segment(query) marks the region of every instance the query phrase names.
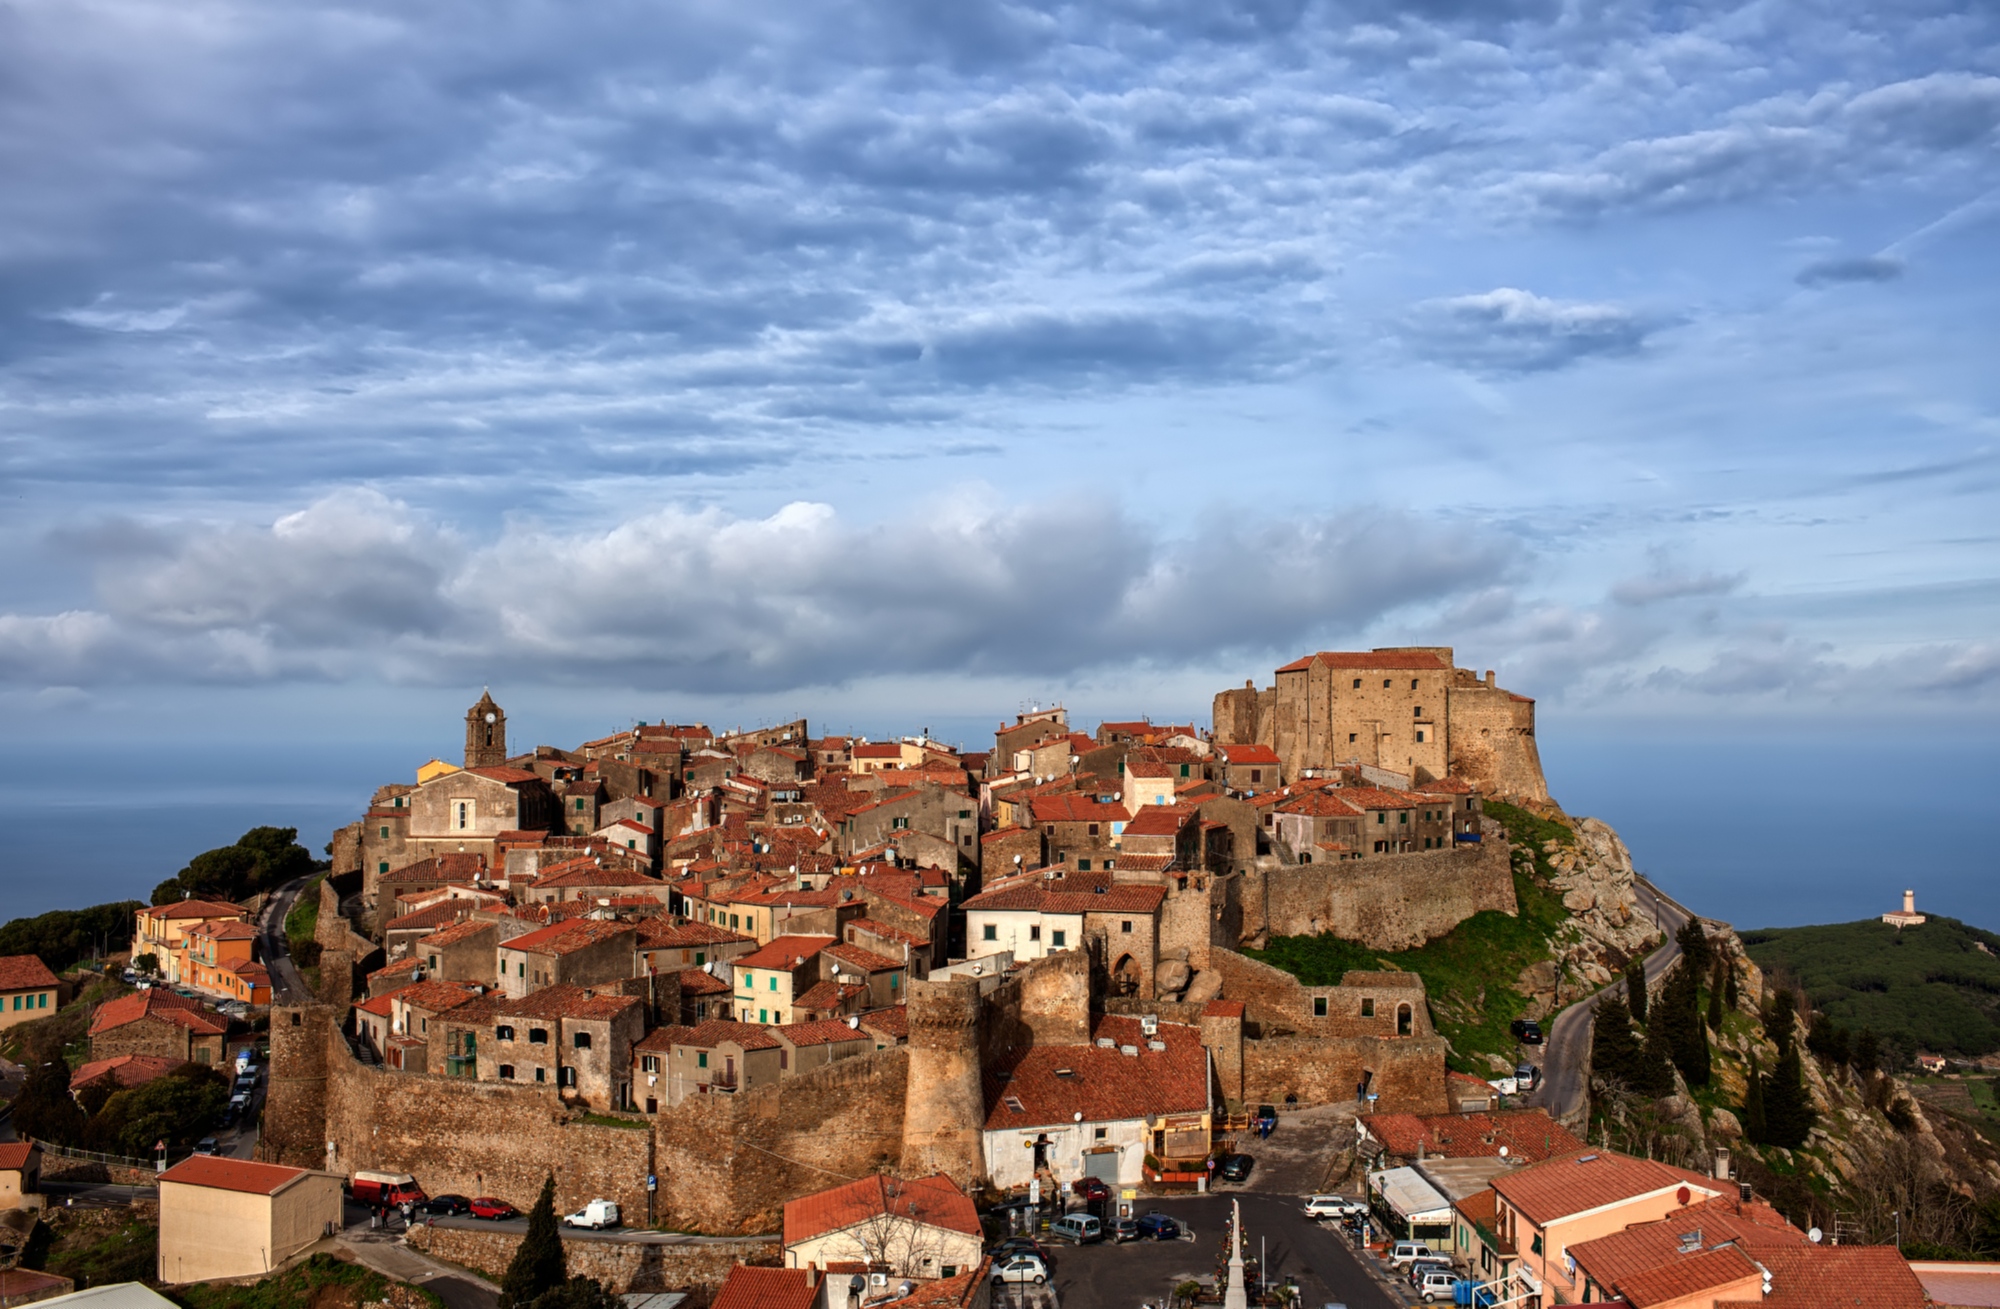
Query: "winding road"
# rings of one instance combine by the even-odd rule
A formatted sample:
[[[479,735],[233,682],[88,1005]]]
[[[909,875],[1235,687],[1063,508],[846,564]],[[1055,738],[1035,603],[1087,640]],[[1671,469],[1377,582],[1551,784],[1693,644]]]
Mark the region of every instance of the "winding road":
[[[1579,1122],[1586,1109],[1584,1066],[1590,1045],[1594,1007],[1603,996],[1626,985],[1622,977],[1601,990],[1573,1003],[1558,1015],[1548,1030],[1542,1082],[1528,1098],[1528,1105],[1546,1109],[1552,1118],[1568,1126]],[[1667,937],[1662,945],[1646,957],[1644,968],[1649,983],[1656,982],[1681,955],[1675,936],[1691,915],[1642,877],[1634,880],[1634,892],[1641,911],[1650,913]]]
[[[318,874],[312,874],[281,885],[267,900],[258,918],[259,942],[264,960],[271,975],[274,1000],[282,1002],[301,1002],[311,999],[311,994],[290,956],[284,926],[286,918],[304,886]]]

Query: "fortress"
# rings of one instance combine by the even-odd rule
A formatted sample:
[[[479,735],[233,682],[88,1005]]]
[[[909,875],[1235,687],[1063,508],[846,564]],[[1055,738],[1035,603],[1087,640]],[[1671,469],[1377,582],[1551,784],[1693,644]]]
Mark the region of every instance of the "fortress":
[[[1219,745],[1269,745],[1277,752],[1287,779],[1345,764],[1369,765],[1409,775],[1419,784],[1454,775],[1489,796],[1546,802],[1548,793],[1535,738],[1535,701],[1495,685],[1495,675],[1455,667],[1451,647],[1389,647],[1366,652],[1320,652],[1277,668],[1272,686],[1260,691],[1252,683],[1216,694],[1213,704],[1214,741]]]

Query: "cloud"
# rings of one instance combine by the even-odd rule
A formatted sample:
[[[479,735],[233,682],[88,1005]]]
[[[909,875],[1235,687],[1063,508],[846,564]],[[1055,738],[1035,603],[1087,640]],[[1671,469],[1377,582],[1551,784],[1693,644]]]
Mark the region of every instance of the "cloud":
[[[1690,597],[1724,595],[1740,587],[1745,579],[1745,574],[1689,573],[1657,566],[1645,575],[1624,579],[1612,585],[1610,596],[1617,604],[1637,608]]]
[[[895,674],[1070,674],[1090,668],[1189,665],[1232,651],[1291,647],[1321,633],[1355,633],[1386,616],[1494,583],[1519,556],[1505,537],[1398,513],[1365,509],[1330,518],[1243,521],[1216,515],[1176,538],[1094,500],[1055,500],[1008,507],[969,495],[913,507],[889,523],[850,524],[824,503],[795,502],[760,520],[668,505],[591,532],[514,529],[478,547],[371,490],[345,490],[267,525],[179,524],[74,537],[97,564],[97,609],[45,616],[0,614],[0,671],[20,682],[299,680],[382,676],[420,682],[506,675],[699,691],[775,691]]]
[[[1589,357],[1633,355],[1658,325],[1641,314],[1617,305],[1553,300],[1507,286],[1481,294],[1424,301],[1406,317],[1405,337],[1420,356],[1455,367],[1488,372],[1526,372],[1558,369]]]
[[[1885,282],[1900,278],[1907,269],[1904,260],[1889,256],[1874,255],[1831,258],[1814,261],[1800,270],[1795,279],[1801,285],[1815,287],[1829,284],[1859,282]]]

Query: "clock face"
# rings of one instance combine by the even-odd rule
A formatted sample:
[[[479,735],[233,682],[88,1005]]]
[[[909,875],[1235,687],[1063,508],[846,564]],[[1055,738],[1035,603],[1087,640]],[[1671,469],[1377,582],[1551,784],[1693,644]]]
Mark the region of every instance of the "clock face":
[[[495,713],[490,712],[485,715],[485,721],[489,724],[495,723],[497,721]]]

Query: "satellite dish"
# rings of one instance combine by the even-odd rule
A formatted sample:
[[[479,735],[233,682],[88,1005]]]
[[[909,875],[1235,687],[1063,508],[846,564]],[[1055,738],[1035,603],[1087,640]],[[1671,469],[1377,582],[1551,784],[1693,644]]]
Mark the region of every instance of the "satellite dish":
[[[1813,1226],[1807,1233],[1809,1241],[1815,1244],[1820,1243],[1823,1239],[1823,1232],[1819,1227]]]
[[[1498,1151],[1499,1158],[1506,1159],[1509,1155],[1509,1148],[1505,1145],[1501,1145]]]

